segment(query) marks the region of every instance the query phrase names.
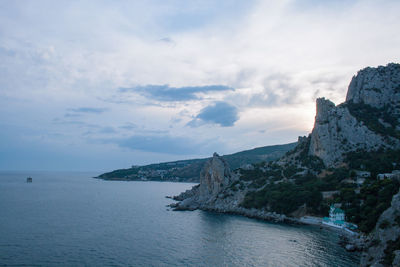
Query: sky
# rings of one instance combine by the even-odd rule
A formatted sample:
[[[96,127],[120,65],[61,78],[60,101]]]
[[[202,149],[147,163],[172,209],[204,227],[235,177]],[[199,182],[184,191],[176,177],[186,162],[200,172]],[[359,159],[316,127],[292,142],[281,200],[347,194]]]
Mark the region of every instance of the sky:
[[[213,152],[228,154],[255,147],[293,142],[311,131],[314,123],[316,97],[325,97],[338,104],[344,101],[349,82],[359,69],[400,61],[400,1],[339,0],[333,1],[301,0],[264,1],[214,0],[87,1],[1,0],[0,5],[0,170],[86,170],[105,171],[150,163],[211,156]]]

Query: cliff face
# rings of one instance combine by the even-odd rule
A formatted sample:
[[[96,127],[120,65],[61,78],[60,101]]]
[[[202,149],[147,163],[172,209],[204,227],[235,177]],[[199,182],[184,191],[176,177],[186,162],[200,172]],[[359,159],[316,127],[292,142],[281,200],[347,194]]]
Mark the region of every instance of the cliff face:
[[[226,189],[229,184],[234,180],[233,176],[226,161],[216,153],[214,153],[213,157],[205,163],[205,165],[200,174],[200,184],[174,198],[178,200],[183,202],[178,203],[176,207],[178,209],[193,209],[209,207],[213,206],[218,198],[219,194]]]
[[[247,209],[240,205],[243,201],[249,189],[250,182],[239,181],[240,174],[238,173],[231,172],[227,162],[221,157],[214,153],[213,158],[206,163],[200,175],[200,184],[195,186],[191,189],[176,196],[172,198],[180,202],[170,205],[177,210],[193,210],[198,209],[239,214],[250,217],[254,217],[267,220],[276,221],[293,221],[284,215],[273,212],[269,212],[265,210]]]
[[[278,221],[297,221],[294,217],[307,214],[321,215],[332,201],[324,198],[322,192],[336,191],[335,201],[343,203],[350,220],[359,225],[359,229],[365,233],[371,233],[362,260],[362,266],[400,266],[400,204],[399,179],[389,179],[381,180],[376,177],[364,178],[365,182],[358,183],[358,179],[349,178],[353,172],[357,177],[357,170],[363,170],[367,173],[385,173],[400,169],[400,158],[395,150],[400,149],[400,64],[390,64],[385,67],[369,68],[359,71],[350,83],[346,101],[338,106],[324,98],[317,99],[317,109],[313,131],[308,137],[300,137],[297,146],[278,160],[273,162],[256,164],[232,173],[227,163],[216,154],[205,165],[201,172],[200,184],[174,198],[180,202],[173,205],[177,209],[199,209],[235,213],[257,218]],[[358,151],[347,157],[346,152]],[[391,200],[391,207],[384,211],[389,205]]]
[[[383,212],[377,223],[374,231],[370,236],[366,246],[367,248],[362,255],[361,262],[361,266],[371,266],[375,267],[394,266],[400,266],[400,192],[393,196],[390,208]]]
[[[313,130],[311,134],[311,140],[310,144],[309,155],[316,156],[322,159],[325,165],[329,167],[342,160],[344,153],[358,149],[372,150],[382,147],[393,147],[392,139],[378,134],[369,129],[366,125],[353,116],[346,105],[335,106],[332,102],[323,98],[317,99],[317,113]],[[399,141],[395,140],[398,147]]]
[[[385,66],[381,66],[374,68],[369,67],[359,71],[357,75],[352,78],[348,90],[346,98],[346,102],[363,103],[378,108],[382,108],[386,105],[392,105],[398,115],[400,106],[396,105],[400,100],[400,65],[392,63]]]
[[[400,104],[400,64],[389,64],[385,67],[371,68],[367,68],[358,72],[357,76],[353,77],[348,90],[346,102],[340,105],[336,106],[330,101],[323,98],[317,99],[317,110],[314,127],[311,136],[309,155],[316,156],[322,159],[326,166],[331,167],[340,162],[343,158],[343,154],[350,151],[354,151],[358,149],[371,150],[376,150],[380,148],[390,148],[395,149],[400,147],[400,143],[398,131],[400,130],[399,124]],[[359,111],[363,109],[362,113]]]
[[[214,153],[213,158],[205,163],[205,165],[200,174],[200,181],[199,192],[198,197],[203,201],[211,201],[216,198],[220,191],[228,185],[231,181],[232,176],[228,165],[225,160],[216,153]]]

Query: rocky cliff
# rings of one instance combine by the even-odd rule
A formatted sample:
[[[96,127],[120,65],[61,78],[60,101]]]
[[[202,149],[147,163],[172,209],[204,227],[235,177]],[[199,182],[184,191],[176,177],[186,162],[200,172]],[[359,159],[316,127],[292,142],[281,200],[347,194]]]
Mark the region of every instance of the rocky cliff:
[[[282,214],[278,214],[264,209],[247,209],[241,205],[248,191],[255,190],[250,188],[250,182],[240,181],[240,172],[231,172],[229,167],[226,161],[215,152],[213,157],[207,161],[200,175],[200,184],[195,186],[191,189],[184,192],[172,198],[180,202],[170,205],[176,210],[193,210],[197,209],[208,210],[227,213],[233,213],[251,217],[274,221],[284,221],[293,222],[295,221]]]
[[[400,147],[399,131],[400,129],[399,113],[400,109],[400,64],[389,64],[385,67],[371,68],[369,67],[358,72],[357,76],[354,76],[349,86],[346,101],[340,105],[336,106],[330,101],[323,98],[317,99],[317,109],[314,127],[311,134],[311,140],[309,150],[309,155],[316,156],[322,159],[326,166],[331,167],[343,160],[343,155],[350,151],[361,149],[369,151],[381,148],[387,148],[396,149]]]
[[[365,251],[362,255],[361,262],[361,266],[381,267],[388,266],[400,266],[400,192],[393,197],[390,208],[383,212],[379,219],[373,233],[368,238]]]
[[[182,209],[196,209],[202,207],[209,207],[215,204],[219,194],[227,188],[227,187],[234,179],[229,167],[225,160],[216,153],[214,153],[212,158],[206,162],[200,174],[200,184],[187,191],[180,195],[174,198],[177,200],[183,200],[175,208]]]
[[[331,203],[340,203],[345,211],[347,221],[357,224],[361,232],[367,235],[371,233],[369,246],[363,258],[363,266],[383,266],[396,265],[400,260],[400,193],[393,197],[399,191],[400,181],[393,178],[395,173],[400,173],[400,64],[389,64],[385,67],[367,68],[359,71],[350,83],[346,101],[338,106],[324,98],[317,99],[317,109],[314,127],[309,137],[300,137],[297,146],[277,161],[256,164],[231,172],[226,162],[216,154],[206,164],[201,173],[200,184],[176,197],[179,203],[173,205],[177,209],[199,209],[235,213],[267,220],[299,222],[304,220],[297,218],[306,215],[325,216]],[[386,173],[389,178],[379,178],[379,173]]]
[[[400,106],[399,107],[400,95],[400,65],[398,64],[391,63],[386,66],[380,66],[376,68],[368,67],[358,72],[352,79],[349,86],[346,98],[346,102],[363,103],[376,108],[383,108],[389,104],[397,114],[399,114]]]

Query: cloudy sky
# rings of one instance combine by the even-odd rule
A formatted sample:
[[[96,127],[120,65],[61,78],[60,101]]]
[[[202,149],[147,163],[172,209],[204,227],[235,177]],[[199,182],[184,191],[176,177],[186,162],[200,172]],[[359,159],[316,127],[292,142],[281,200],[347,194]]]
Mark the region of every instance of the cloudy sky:
[[[284,0],[280,1],[228,0],[224,1],[204,0],[183,1],[177,0],[130,1],[47,1],[1,0],[0,5],[0,170],[92,170],[105,171],[139,164],[209,156],[215,151],[224,154],[260,146],[293,142],[301,135],[305,135],[312,129],[315,113],[315,98],[325,96],[337,104],[343,102],[351,77],[361,68],[400,61],[400,1],[350,1]]]

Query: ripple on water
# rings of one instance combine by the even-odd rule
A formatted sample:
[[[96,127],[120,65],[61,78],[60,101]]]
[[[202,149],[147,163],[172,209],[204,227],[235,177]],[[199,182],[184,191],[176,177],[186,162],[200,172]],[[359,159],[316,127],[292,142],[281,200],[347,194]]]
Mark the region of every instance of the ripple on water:
[[[337,234],[314,227],[292,226],[269,223],[237,216],[198,211],[190,212],[175,212],[166,210],[164,206],[171,202],[164,195],[174,195],[189,188],[192,184],[140,182],[108,182],[90,178],[97,174],[67,173],[40,173],[32,174],[16,173],[0,174],[0,265],[41,266],[129,266],[306,266],[358,266],[359,256],[355,254],[349,254],[337,245]],[[34,183],[27,187],[25,180],[27,176],[35,176]]]

